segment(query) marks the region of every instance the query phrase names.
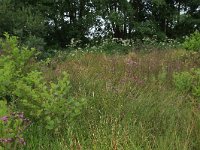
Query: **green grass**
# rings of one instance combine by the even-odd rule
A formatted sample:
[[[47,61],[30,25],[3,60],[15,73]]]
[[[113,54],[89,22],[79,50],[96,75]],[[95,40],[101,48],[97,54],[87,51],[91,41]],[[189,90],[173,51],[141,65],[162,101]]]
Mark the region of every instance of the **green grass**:
[[[62,71],[66,71],[70,74],[71,88],[71,96],[85,98],[88,102],[81,115],[77,117],[73,124],[70,124],[63,128],[63,131],[56,134],[49,133],[48,131],[41,129],[39,125],[34,124],[26,131],[25,136],[27,144],[23,149],[32,150],[48,149],[57,150],[73,149],[76,150],[114,150],[121,149],[148,150],[152,149],[165,150],[190,150],[198,150],[200,146],[200,110],[195,99],[183,93],[179,93],[173,88],[172,75],[174,71],[188,70],[191,67],[196,67],[196,61],[184,51],[180,51],[168,50],[170,51],[152,52],[147,54],[133,53],[125,55],[116,55],[94,54],[88,53],[81,55],[76,54],[74,57],[69,57],[64,61],[54,57],[49,66],[43,66],[42,70],[45,74],[46,80],[53,80],[59,76]]]

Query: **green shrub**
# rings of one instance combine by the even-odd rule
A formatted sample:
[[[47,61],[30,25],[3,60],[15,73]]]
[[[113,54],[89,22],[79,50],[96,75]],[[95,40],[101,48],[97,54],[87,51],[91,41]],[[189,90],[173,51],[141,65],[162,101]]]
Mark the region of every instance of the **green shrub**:
[[[43,51],[46,44],[43,38],[38,37],[34,36],[31,36],[27,37],[27,38],[24,43],[27,47],[28,45],[28,48],[34,48],[38,50]]]
[[[191,34],[191,36],[186,38],[185,43],[184,41],[183,46],[186,50],[195,51],[200,51],[200,32],[196,31],[195,33]]]
[[[31,119],[36,122],[42,123],[42,125],[48,129],[57,130],[61,129],[61,127],[72,121],[80,112],[82,106],[86,102],[82,99],[78,101],[72,99],[69,95],[69,82],[67,74],[63,72],[63,77],[59,79],[54,84],[53,82],[47,83],[44,78],[42,72],[35,69],[29,63],[35,54],[35,49],[29,50],[27,47],[19,47],[17,37],[12,36],[11,38],[8,34],[5,34],[6,38],[5,40],[1,40],[1,46],[3,50],[3,54],[0,58],[0,94],[0,98],[8,101],[9,102],[13,102],[14,108],[21,112],[23,112]]]
[[[174,81],[175,85],[178,90],[187,92],[191,90],[192,86],[193,79],[192,75],[188,72],[183,72],[179,73],[175,73],[174,76]]]
[[[200,97],[200,69],[191,69],[191,71],[190,72],[184,71],[186,72],[175,73],[173,77],[174,77],[174,81],[175,85],[176,86],[178,90],[191,93],[192,95],[196,97]]]
[[[5,34],[6,40],[0,40],[0,46],[2,49],[3,56],[0,56],[0,75],[1,73],[0,80],[0,97],[1,99],[12,100],[10,99],[12,96],[11,91],[15,88],[13,83],[21,77],[26,71],[25,69],[28,64],[29,61],[34,55],[35,50],[34,49],[30,49],[30,50],[24,47],[19,48],[17,37],[13,36],[11,37],[7,34]]]
[[[64,126],[72,121],[76,116],[80,114],[82,107],[85,103],[84,99],[77,101],[70,97],[69,96],[69,87],[70,89],[68,77],[66,73],[64,73],[62,78],[58,79],[57,83],[52,82],[49,84],[45,81],[41,73],[37,71],[32,71],[22,78],[15,83],[16,88],[12,94],[16,96],[17,104],[17,108],[21,110],[27,114],[29,118],[36,121],[41,123],[44,127],[51,130],[52,129],[59,130]]]

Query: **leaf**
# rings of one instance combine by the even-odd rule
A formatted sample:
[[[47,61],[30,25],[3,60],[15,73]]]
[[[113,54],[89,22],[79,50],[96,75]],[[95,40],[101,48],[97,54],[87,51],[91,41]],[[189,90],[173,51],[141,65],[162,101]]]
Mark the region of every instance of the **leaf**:
[[[52,130],[53,128],[54,130],[55,125],[54,127],[55,123],[53,120],[51,120],[47,122],[46,129]]]

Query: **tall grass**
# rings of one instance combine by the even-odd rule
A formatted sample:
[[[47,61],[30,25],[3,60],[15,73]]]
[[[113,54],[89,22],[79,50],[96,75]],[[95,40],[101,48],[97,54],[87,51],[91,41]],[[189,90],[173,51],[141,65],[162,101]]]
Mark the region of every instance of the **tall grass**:
[[[172,75],[174,71],[186,70],[192,67],[196,67],[196,60],[192,60],[192,57],[182,50],[178,51],[170,51],[154,52],[146,54],[136,53],[132,53],[125,55],[119,55],[93,54],[89,53],[73,56],[61,61],[57,58],[53,59],[48,65],[42,67],[47,80],[53,80],[59,76],[62,71],[66,71],[69,73],[71,82],[71,92],[74,97],[83,97],[87,100],[88,104],[82,113],[73,124],[70,124],[64,128],[62,133],[52,134],[40,129],[38,125],[34,125],[26,132],[27,142],[27,146],[23,149],[36,149],[34,150],[45,149],[62,150],[69,149],[86,150],[91,149],[102,150],[133,149],[140,150],[147,149],[170,150],[179,149],[177,150],[199,149],[200,145],[200,110],[195,99],[187,95],[176,92],[173,87],[172,79]]]

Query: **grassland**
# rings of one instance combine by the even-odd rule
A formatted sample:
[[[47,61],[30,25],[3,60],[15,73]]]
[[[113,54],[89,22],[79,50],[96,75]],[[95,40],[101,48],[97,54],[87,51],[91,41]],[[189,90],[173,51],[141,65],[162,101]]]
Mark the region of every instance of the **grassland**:
[[[26,132],[27,145],[23,149],[31,150],[29,149],[38,150],[42,149],[61,150],[71,149],[78,150],[115,150],[119,149],[136,150],[149,150],[153,149],[164,150],[198,150],[200,146],[200,110],[196,99],[187,94],[176,91],[173,84],[173,73],[198,67],[200,63],[197,54],[189,53],[182,50],[169,50],[165,51],[153,51],[148,53],[134,52],[124,55],[108,55],[101,53],[77,53],[63,57],[55,57],[45,65],[42,62],[40,68],[44,72],[46,80],[51,81],[59,77],[63,71],[67,71],[70,77],[70,83],[71,87],[70,92],[73,97],[78,98],[86,98],[87,104],[84,108],[80,116],[77,117],[73,124],[70,124],[63,129],[62,133],[52,134],[40,128],[40,126],[33,124]]]

